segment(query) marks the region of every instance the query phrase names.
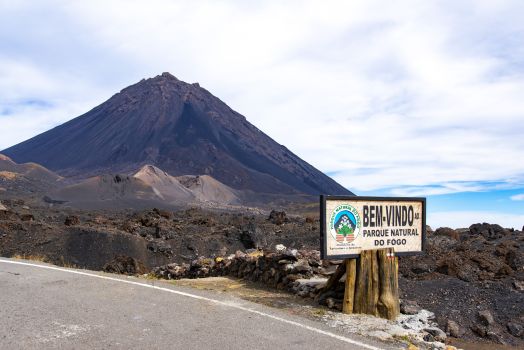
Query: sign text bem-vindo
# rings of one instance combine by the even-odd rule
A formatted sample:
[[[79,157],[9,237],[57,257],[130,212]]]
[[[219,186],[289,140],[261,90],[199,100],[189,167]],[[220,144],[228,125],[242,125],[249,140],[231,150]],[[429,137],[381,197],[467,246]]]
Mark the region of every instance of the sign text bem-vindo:
[[[355,197],[321,196],[321,239],[322,245],[321,249],[323,258],[344,258],[355,257],[363,250],[386,248],[394,248],[396,253],[400,255],[416,254],[422,252],[425,236],[425,198],[371,197]]]

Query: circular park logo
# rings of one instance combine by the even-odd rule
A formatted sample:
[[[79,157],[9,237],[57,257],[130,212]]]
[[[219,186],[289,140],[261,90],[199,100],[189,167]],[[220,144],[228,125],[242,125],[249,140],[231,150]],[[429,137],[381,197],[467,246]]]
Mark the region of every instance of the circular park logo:
[[[358,211],[351,205],[344,204],[337,206],[331,214],[329,226],[332,237],[339,243],[350,243],[355,240],[359,233],[361,228],[361,220]]]

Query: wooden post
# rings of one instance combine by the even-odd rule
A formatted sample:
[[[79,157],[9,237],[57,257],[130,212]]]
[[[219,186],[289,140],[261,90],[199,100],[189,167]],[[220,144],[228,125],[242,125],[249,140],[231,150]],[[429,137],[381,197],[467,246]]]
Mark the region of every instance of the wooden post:
[[[353,313],[354,303],[355,288],[356,268],[356,259],[346,259],[344,263],[345,263],[346,267],[346,276],[344,296],[343,305],[343,313]]]
[[[389,248],[387,249],[362,251],[358,259],[349,259],[345,261],[346,269],[346,274],[345,291],[343,303],[343,313],[358,313],[369,314],[392,320],[396,318],[399,314],[398,271],[398,258],[394,257],[393,249]]]
[[[377,251],[379,265],[380,293],[377,308],[378,306],[378,312],[381,317],[393,320],[400,314],[398,283],[398,258],[393,256],[393,249],[384,249]]]

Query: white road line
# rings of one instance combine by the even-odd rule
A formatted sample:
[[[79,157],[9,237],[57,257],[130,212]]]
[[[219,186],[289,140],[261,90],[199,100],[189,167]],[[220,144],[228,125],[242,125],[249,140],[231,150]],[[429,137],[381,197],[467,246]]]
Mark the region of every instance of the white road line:
[[[370,345],[342,336],[313,327],[309,326],[293,321],[242,306],[189,293],[152,285],[147,284],[134,281],[124,280],[112,277],[99,275],[91,273],[63,268],[16,261],[0,259],[0,263],[3,263],[28,266],[65,272],[80,275],[103,279],[118,282],[159,290],[187,297],[205,301],[229,307],[256,314],[288,324],[314,332],[337,339],[338,340],[365,348],[372,350],[382,350],[380,348]]]

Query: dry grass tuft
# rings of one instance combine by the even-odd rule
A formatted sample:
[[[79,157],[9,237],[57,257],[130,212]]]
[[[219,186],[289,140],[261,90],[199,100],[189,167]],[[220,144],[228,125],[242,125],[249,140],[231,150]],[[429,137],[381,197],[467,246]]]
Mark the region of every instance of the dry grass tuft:
[[[15,259],[28,260],[42,262],[48,262],[48,260],[46,256],[33,254],[27,254],[29,255],[23,254],[16,254],[11,257]]]

